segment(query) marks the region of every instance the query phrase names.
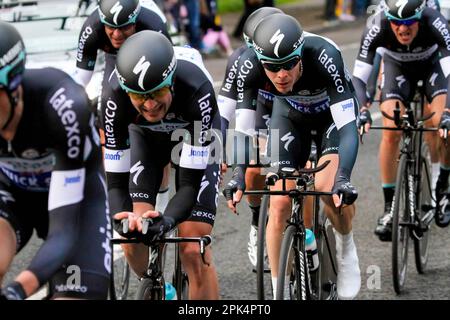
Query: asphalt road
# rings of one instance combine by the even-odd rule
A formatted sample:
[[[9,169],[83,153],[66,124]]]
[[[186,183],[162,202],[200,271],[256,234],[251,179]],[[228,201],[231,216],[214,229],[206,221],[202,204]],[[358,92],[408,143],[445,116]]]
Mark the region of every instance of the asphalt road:
[[[425,274],[419,276],[415,269],[412,245],[409,254],[409,264],[405,292],[399,296],[393,291],[391,269],[391,244],[380,242],[373,232],[377,218],[383,210],[383,201],[380,183],[378,164],[378,149],[381,133],[373,131],[364,138],[364,143],[361,147],[351,180],[358,189],[357,214],[353,223],[354,236],[359,256],[362,280],[362,287],[357,299],[416,299],[420,300],[437,299],[450,299],[450,229],[441,229],[433,225],[431,230],[429,264]],[[213,235],[214,262],[218,271],[221,299],[247,300],[256,298],[256,288],[255,277],[247,256],[247,243],[251,217],[247,205],[241,204],[239,208],[240,215],[236,216],[228,211],[221,195]],[[349,70],[353,70],[353,63],[363,27],[362,23],[356,23],[350,28],[333,28],[320,34],[334,40],[340,47]],[[6,281],[10,280],[20,270],[25,268],[42,242],[34,237],[27,247],[16,258]],[[216,82],[222,81],[226,62],[225,58],[210,58],[205,61],[207,67]],[[318,10],[309,15],[311,29],[305,26],[306,31],[314,30],[322,24],[314,22],[314,16],[320,14]],[[133,276],[129,296],[133,297],[137,282]],[[223,17],[232,21],[233,17]],[[380,124],[379,116],[375,123]],[[229,172],[225,179],[229,179]]]

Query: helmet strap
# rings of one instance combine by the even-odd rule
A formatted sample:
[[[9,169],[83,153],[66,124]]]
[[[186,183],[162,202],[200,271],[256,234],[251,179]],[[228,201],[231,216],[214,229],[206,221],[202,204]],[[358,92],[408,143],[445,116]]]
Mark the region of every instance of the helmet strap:
[[[18,97],[14,97],[10,91],[7,91],[7,93],[10,103],[11,106],[9,115],[8,119],[5,124],[2,128],[1,130],[5,130],[8,127],[12,120],[15,112],[15,109],[18,103]]]

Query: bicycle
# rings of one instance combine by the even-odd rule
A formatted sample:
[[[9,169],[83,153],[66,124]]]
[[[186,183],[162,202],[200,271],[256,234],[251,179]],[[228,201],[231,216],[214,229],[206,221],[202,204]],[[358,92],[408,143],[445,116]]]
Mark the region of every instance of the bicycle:
[[[206,235],[201,237],[180,237],[172,236],[168,237],[166,235],[157,239],[151,240],[143,238],[135,239],[111,239],[112,244],[133,243],[142,243],[148,247],[151,253],[148,266],[144,276],[140,279],[138,289],[136,295],[136,300],[165,300],[165,281],[164,274],[166,251],[166,243],[175,243],[175,258],[174,269],[172,277],[172,282],[176,290],[179,299],[184,300],[188,300],[188,292],[189,282],[187,274],[183,271],[179,255],[179,243],[186,242],[198,242],[203,263],[209,265],[205,260],[205,248],[211,243],[212,239],[210,235]],[[143,219],[143,234],[145,235],[149,225],[152,223],[152,219]],[[122,220],[124,234],[128,228],[128,220]]]
[[[430,225],[434,219],[435,210],[432,204],[432,192],[430,172],[431,164],[429,149],[427,143],[423,141],[423,132],[430,131],[437,131],[437,128],[425,128],[424,125],[435,113],[423,117],[424,97],[422,93],[415,112],[410,104],[405,105],[405,113],[400,116],[400,106],[398,101],[392,117],[382,111],[383,116],[395,122],[395,127],[372,126],[371,129],[402,131],[402,138],[399,157],[393,202],[391,209],[392,219],[392,259],[393,281],[394,290],[398,295],[402,292],[406,280],[409,238],[413,238],[414,244],[415,260],[416,268],[419,274],[424,273],[428,260],[428,241],[430,230]]]
[[[323,215],[317,201],[314,207],[314,232],[316,236],[320,262],[318,271],[309,272],[305,242],[305,229],[303,217],[304,196],[315,196],[332,195],[332,192],[320,192],[311,190],[314,182],[314,174],[326,167],[330,163],[328,161],[318,167],[298,170],[299,174],[295,175],[295,168],[284,168],[278,176],[268,177],[266,182],[267,186],[274,185],[277,179],[283,180],[283,189],[279,191],[260,190],[245,192],[249,194],[278,195],[288,195],[293,201],[291,218],[285,231],[281,246],[276,299],[284,299],[285,277],[289,278],[289,287],[290,299],[300,300],[315,299],[337,299],[336,280],[337,275],[333,244],[329,239],[335,235],[329,232],[331,225]],[[296,180],[297,189],[286,190],[286,180]]]
[[[112,300],[126,300],[129,288],[130,268],[122,249],[118,246],[114,247],[111,243],[112,251],[112,257],[111,266],[112,264],[111,272],[109,292],[110,298]],[[118,235],[114,230],[114,236]]]

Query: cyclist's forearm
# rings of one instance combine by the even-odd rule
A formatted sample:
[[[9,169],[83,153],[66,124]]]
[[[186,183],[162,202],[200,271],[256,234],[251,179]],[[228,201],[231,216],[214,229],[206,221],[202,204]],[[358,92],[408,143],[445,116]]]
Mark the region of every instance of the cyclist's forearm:
[[[355,164],[359,146],[359,144],[356,124],[355,120],[338,129],[340,141],[339,146],[339,169],[340,169],[346,172],[350,175]]]
[[[355,88],[355,91],[360,107],[368,105],[369,99],[367,91],[367,85],[360,79],[356,77],[353,77],[352,81]]]
[[[187,219],[191,214],[192,210],[196,203],[203,175],[204,175],[204,170],[199,170],[180,168],[178,176],[179,176],[178,181],[179,186],[176,193],[169,202],[165,211],[164,215],[173,219],[176,225],[177,224]]]
[[[108,172],[106,173],[108,185],[108,194],[110,214],[113,215],[119,212],[126,211],[132,211],[132,203],[131,198],[129,194],[128,184],[129,180],[129,173],[110,173]]]

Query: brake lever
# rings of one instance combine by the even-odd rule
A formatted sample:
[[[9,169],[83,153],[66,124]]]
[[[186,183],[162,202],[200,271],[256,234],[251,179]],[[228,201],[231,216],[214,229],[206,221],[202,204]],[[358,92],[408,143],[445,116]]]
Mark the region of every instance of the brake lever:
[[[446,128],[442,129],[444,130],[444,136],[443,136],[445,147],[447,147],[448,143],[448,139],[447,141],[448,135],[448,129]]]
[[[123,234],[124,234],[128,233],[129,229],[129,222],[127,218],[123,219],[121,221],[122,226],[122,230]]]
[[[363,144],[363,136],[365,133],[364,125],[361,125],[359,131],[359,136],[360,144]]]
[[[205,250],[206,252],[205,247],[206,249],[205,241],[207,240],[203,239],[200,239],[199,243],[200,247],[200,252],[203,264],[208,265],[206,266],[210,266],[210,263],[206,262],[205,255]]]
[[[153,224],[153,219],[151,218],[143,218],[142,221],[142,234],[147,234],[149,226]]]

